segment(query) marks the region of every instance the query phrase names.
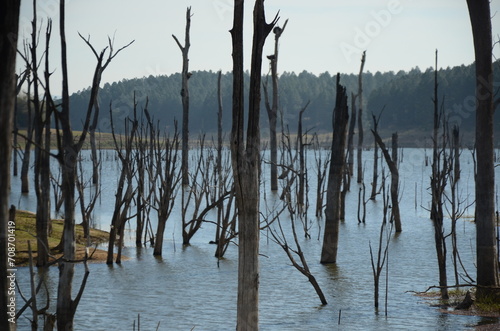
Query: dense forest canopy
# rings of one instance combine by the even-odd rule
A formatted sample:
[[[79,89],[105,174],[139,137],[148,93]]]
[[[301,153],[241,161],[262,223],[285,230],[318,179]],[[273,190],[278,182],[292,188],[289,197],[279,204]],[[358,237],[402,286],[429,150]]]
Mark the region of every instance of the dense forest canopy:
[[[364,120],[366,129],[371,127],[372,112],[377,115],[384,109],[379,126],[380,133],[388,133],[398,131],[402,137],[402,144],[412,145],[413,140],[431,136],[432,122],[433,69],[429,68],[423,71],[417,67],[410,71],[363,73],[363,86],[366,103],[364,107]],[[101,118],[97,129],[102,132],[110,132],[109,110],[111,105],[115,119],[116,130],[121,131],[123,119],[132,114],[134,93],[140,109],[146,106],[148,99],[148,109],[154,118],[167,128],[173,128],[174,120],[180,121],[182,117],[182,107],[180,91],[181,75],[178,73],[167,76],[152,76],[125,80],[105,84],[100,91]],[[291,72],[285,72],[279,76],[280,102],[279,108],[282,113],[284,125],[292,132],[296,130],[299,110],[311,101],[304,115],[304,126],[314,132],[330,132],[333,105],[335,100],[335,78],[328,72],[317,75],[304,71],[298,74]],[[474,65],[456,67],[439,70],[439,93],[440,103],[448,114],[450,123],[459,125],[464,138],[464,143],[470,145],[475,125],[475,116]],[[190,88],[190,130],[195,138],[197,133],[215,133],[217,128],[217,73],[210,71],[195,71],[189,80]],[[71,95],[72,119],[73,128],[79,131],[87,106],[90,90],[86,89]],[[231,125],[231,73],[222,74],[223,116],[223,129],[228,133]],[[343,74],[340,81],[346,86],[349,99],[351,92],[357,92],[357,74]],[[268,124],[266,116],[261,116],[261,126],[266,137]],[[26,117],[21,110],[18,120],[20,127],[25,127]],[[494,63],[494,72],[500,72],[500,60]],[[249,76],[248,71],[245,75],[245,88],[248,88]],[[495,123],[500,121],[498,113],[495,118]],[[24,109],[22,100],[18,106]],[[405,133],[412,138],[405,139]],[[268,81],[270,87],[271,83],[270,77]]]

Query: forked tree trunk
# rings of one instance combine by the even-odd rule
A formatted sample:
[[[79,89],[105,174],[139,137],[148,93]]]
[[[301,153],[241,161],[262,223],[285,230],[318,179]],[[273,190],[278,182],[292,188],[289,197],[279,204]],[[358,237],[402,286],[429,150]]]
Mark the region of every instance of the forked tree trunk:
[[[327,201],[325,211],[325,229],[321,257],[321,263],[336,263],[337,257],[339,232],[341,199],[340,200],[342,182],[344,174],[345,160],[346,130],[349,117],[348,112],[346,89],[340,83],[340,74],[337,74],[336,88],[337,92],[336,101],[333,117],[333,133],[332,148],[329,175],[327,186]]]
[[[188,81],[191,75],[189,72],[189,61],[188,57],[190,45],[190,36],[191,12],[191,7],[188,7],[186,13],[185,43],[183,47],[175,35],[172,35],[181,51],[183,60],[182,73],[182,84],[181,93],[183,109],[182,136],[182,155],[181,157],[182,185],[189,185],[189,167],[188,163],[189,141],[189,88]]]
[[[279,40],[286,27],[288,20],[286,20],[282,28],[276,27],[274,30],[275,37],[274,54],[268,57],[271,65],[272,87],[273,92],[272,97],[272,106],[270,107],[267,101],[267,88],[266,91],[266,107],[269,121],[270,141],[270,158],[271,162],[270,169],[270,187],[272,191],[277,191],[278,187],[277,142],[277,116],[279,104],[278,79],[277,68],[278,60]]]
[[[259,121],[260,115],[262,53],[265,40],[277,21],[277,17],[269,24],[265,22],[264,0],[256,0],[254,10],[254,31],[251,64],[248,123],[246,146],[243,137],[243,23],[244,0],[235,0],[233,28],[231,28],[233,52],[233,123],[231,135],[231,147],[233,172],[235,180],[235,190],[238,213],[239,238],[238,255],[238,288],[237,311],[237,330],[258,330],[258,308],[259,264],[258,258],[259,246],[259,197],[260,137]]]
[[[10,280],[8,276],[12,277],[12,273],[8,269],[15,268],[13,260],[8,260],[8,235],[10,176],[10,165],[12,145],[12,133],[14,108],[16,95],[15,82],[15,67],[17,51],[17,43],[20,1],[18,0],[8,0],[0,2],[0,116],[0,158],[3,160],[0,163],[0,329],[8,331],[16,329],[15,318],[15,307],[8,306],[11,303],[10,298],[15,298],[15,295],[9,295],[14,291],[10,287]],[[13,314],[9,314],[12,308],[13,308]],[[12,261],[12,265],[7,263]]]
[[[492,38],[490,4],[490,0],[467,0],[473,35],[476,65],[476,139],[477,157],[476,196],[476,239],[478,299],[495,296],[497,300],[500,300],[497,289],[500,283],[499,274],[495,217],[495,186],[494,173],[493,116],[494,112],[493,103]]]

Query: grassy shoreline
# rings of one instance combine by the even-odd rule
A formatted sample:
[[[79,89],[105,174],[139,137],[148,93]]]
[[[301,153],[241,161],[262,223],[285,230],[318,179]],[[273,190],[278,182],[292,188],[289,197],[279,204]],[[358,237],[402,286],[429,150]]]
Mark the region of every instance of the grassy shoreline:
[[[28,241],[30,241],[33,259],[36,262],[37,251],[36,228],[36,214],[32,212],[20,210],[16,210],[15,222],[16,234],[16,247],[15,256],[16,266],[27,266],[29,259]],[[52,230],[49,236],[49,245],[51,257],[49,257],[49,263],[62,256],[62,253],[54,249],[59,244],[63,229],[63,220],[52,220]],[[85,253],[87,240],[84,236],[83,226],[80,224],[75,225],[75,232],[77,247],[76,260],[83,260]],[[105,231],[94,229],[90,229],[90,242],[92,247],[108,241],[109,233]],[[107,252],[103,250],[91,248],[90,246],[89,251],[90,257],[88,262],[102,262],[106,260]]]

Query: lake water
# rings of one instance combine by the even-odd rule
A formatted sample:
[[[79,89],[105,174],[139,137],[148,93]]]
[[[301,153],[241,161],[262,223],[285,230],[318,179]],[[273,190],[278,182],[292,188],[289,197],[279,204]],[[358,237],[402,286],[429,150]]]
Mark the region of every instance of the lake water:
[[[380,312],[376,312],[373,305],[373,279],[369,247],[370,242],[376,252],[382,216],[382,198],[368,202],[366,224],[359,225],[357,219],[358,186],[354,181],[346,201],[346,221],[341,224],[338,262],[334,265],[319,264],[324,220],[314,218],[314,208],[310,207],[308,219],[312,222],[311,239],[299,238],[310,268],[325,293],[328,304],[323,307],[308,280],[294,268],[280,247],[267,238],[267,230],[261,232],[260,259],[260,329],[266,330],[465,330],[484,323],[491,323],[494,319],[441,313],[410,291],[423,291],[433,285],[438,285],[438,269],[434,244],[433,226],[428,216],[430,167],[424,164],[425,156],[431,153],[420,149],[403,149],[403,161],[400,166],[401,182],[400,188],[403,232],[390,238],[388,269],[388,300],[387,317],[384,312],[385,270],[382,275],[380,289]],[[90,274],[86,288],[75,317],[75,330],[132,330],[134,321],[139,313],[142,330],[168,330],[234,330],[236,323],[237,266],[237,248],[234,244],[228,248],[225,258],[218,263],[214,256],[215,246],[208,243],[214,239],[215,225],[205,224],[191,241],[191,246],[182,247],[182,242],[179,203],[177,203],[166,229],[162,258],[153,257],[151,247],[136,248],[134,240],[135,221],[130,224],[123,254],[131,258],[120,265],[89,264]],[[103,162],[103,193],[94,213],[97,228],[109,230],[117,178],[119,169],[111,150]],[[458,232],[461,256],[468,273],[475,278],[475,227],[469,218],[458,222]],[[459,190],[464,207],[474,201],[473,165],[470,151],[464,150],[461,157],[462,173]],[[35,195],[20,195],[20,178],[12,178],[11,203],[20,209],[34,210]],[[46,276],[51,298],[51,311],[55,311],[58,276],[58,268],[51,268]],[[313,151],[309,151],[308,161],[311,181],[309,192],[311,206],[315,205],[315,172]],[[365,183],[369,197],[373,151],[365,151],[363,156],[366,163]],[[18,268],[17,278],[25,294],[29,292],[28,268]],[[78,264],[73,288],[77,292],[83,273],[83,266]],[[18,330],[29,329],[28,312],[18,322]],[[453,284],[451,256],[448,256],[449,285]],[[268,189],[267,177],[268,169],[264,164],[263,173],[264,189]],[[282,225],[289,232],[290,220],[283,216]],[[268,203],[277,197],[266,192]],[[17,297],[18,307],[22,306],[22,298]],[[465,215],[472,215],[474,211],[471,207]],[[88,152],[83,153],[84,160],[88,160]],[[450,230],[449,219],[445,229]],[[500,175],[497,168],[496,183]]]

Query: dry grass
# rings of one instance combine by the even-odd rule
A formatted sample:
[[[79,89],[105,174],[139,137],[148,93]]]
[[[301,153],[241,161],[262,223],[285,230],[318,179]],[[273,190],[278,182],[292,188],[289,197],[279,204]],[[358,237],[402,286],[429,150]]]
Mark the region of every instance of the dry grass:
[[[30,243],[34,260],[37,256],[36,223],[35,213],[25,211],[16,211],[16,253],[15,260],[17,266],[24,266],[28,264],[29,259],[28,240]],[[54,249],[59,244],[63,229],[63,220],[52,220],[52,230],[49,236],[49,245],[53,258],[49,258],[49,262],[62,256],[62,253]],[[76,260],[83,260],[85,253],[85,249],[87,240],[84,236],[82,225],[76,225],[75,230],[77,246]],[[108,233],[102,230],[90,229],[90,241],[93,246],[107,241],[109,237]],[[90,261],[99,262],[106,260],[107,252],[100,250],[95,250],[91,246],[88,253],[91,254]]]

